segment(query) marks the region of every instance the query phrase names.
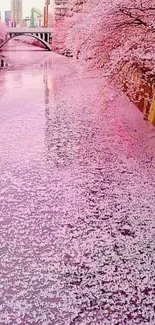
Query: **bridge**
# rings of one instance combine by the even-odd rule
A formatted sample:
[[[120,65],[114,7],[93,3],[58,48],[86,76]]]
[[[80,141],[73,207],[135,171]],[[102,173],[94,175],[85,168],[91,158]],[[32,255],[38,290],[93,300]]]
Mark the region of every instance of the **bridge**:
[[[28,27],[20,28],[13,27],[7,29],[6,39],[4,41],[0,46],[0,51],[6,43],[10,40],[19,36],[26,36],[34,38],[41,42],[45,47],[47,50],[51,51],[50,41],[51,39],[51,28],[26,28]]]

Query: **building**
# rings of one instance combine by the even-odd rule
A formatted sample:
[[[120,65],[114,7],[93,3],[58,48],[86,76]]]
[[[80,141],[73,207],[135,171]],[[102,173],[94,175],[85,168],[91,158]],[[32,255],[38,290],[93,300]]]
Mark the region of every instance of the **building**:
[[[30,25],[30,27],[39,27],[43,26],[43,22],[42,20],[43,16],[40,10],[36,8],[33,7],[31,10]]]
[[[45,0],[44,13],[44,27],[48,27],[49,23],[48,25],[48,13],[49,11],[48,10],[51,0]]]
[[[47,26],[50,27],[52,26],[54,20],[57,20],[62,19],[67,15],[69,3],[69,0],[45,0],[44,15],[44,26],[47,27]]]
[[[51,27],[53,25],[54,17],[54,8],[55,10],[54,0],[53,1],[51,0],[51,1],[48,7],[48,27]]]
[[[29,28],[30,26],[30,17],[26,17],[23,19],[22,26],[23,27],[25,27]]]
[[[9,27],[14,27],[14,23],[11,19],[9,22]]]
[[[66,0],[55,0],[54,9],[54,19],[57,20],[62,19],[67,15],[68,9],[68,2],[70,1]]]
[[[11,20],[13,21],[13,25],[16,26],[22,26],[22,0],[11,0]]]
[[[11,18],[11,11],[5,11],[5,24],[8,26],[10,26]]]

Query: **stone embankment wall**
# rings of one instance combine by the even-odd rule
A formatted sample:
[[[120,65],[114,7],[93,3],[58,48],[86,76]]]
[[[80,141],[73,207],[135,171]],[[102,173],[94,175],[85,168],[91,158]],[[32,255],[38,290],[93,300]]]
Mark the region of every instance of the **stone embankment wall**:
[[[149,69],[145,68],[140,68],[137,66],[133,65],[132,67],[126,67],[122,74],[122,78],[125,92],[128,96],[140,110],[144,115],[144,117],[147,121],[147,118],[155,127],[155,75]]]
[[[45,48],[43,44],[37,40],[30,38],[31,39],[26,38],[28,39],[20,39],[18,40],[24,42],[22,43],[33,45],[38,47]]]

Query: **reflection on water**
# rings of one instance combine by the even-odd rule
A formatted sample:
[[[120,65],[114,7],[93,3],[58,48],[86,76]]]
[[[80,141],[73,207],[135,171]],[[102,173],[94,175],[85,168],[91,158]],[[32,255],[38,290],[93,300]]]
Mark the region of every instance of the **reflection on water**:
[[[48,81],[47,72],[44,76],[45,91],[45,106],[49,104],[49,93],[50,91],[48,85]]]
[[[5,60],[5,57],[1,57],[0,55],[0,69],[7,69],[9,67],[9,63]]]
[[[64,103],[57,102],[56,97],[55,99],[56,82],[52,75],[48,73],[47,67],[49,63],[47,60],[46,68],[44,71],[44,83],[45,105],[45,141],[47,153],[46,151],[48,167],[53,168],[51,167],[68,166],[73,163],[73,154],[74,156],[73,147],[74,138],[73,136],[72,121],[69,117],[69,112],[64,104]]]
[[[11,88],[13,89],[14,87],[18,88],[22,88],[23,90],[23,78],[25,81],[24,75],[23,77],[23,73],[15,74],[17,73],[8,73],[10,74],[5,75],[5,82],[7,86],[8,84],[10,89]]]
[[[42,68],[46,70],[47,69],[48,69],[52,68],[53,64],[52,59],[50,58],[45,58],[45,59],[40,65]]]

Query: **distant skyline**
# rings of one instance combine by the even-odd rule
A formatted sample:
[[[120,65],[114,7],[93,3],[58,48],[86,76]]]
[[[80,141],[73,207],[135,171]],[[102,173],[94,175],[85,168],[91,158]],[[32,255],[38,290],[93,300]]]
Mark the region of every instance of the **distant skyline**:
[[[23,0],[23,18],[27,17],[25,16],[30,16],[32,6],[33,7],[34,7],[41,10],[43,13],[44,3],[45,5],[45,0]],[[4,19],[4,12],[7,11],[11,10],[11,1],[9,0],[0,0],[0,8],[2,19],[3,21]]]

